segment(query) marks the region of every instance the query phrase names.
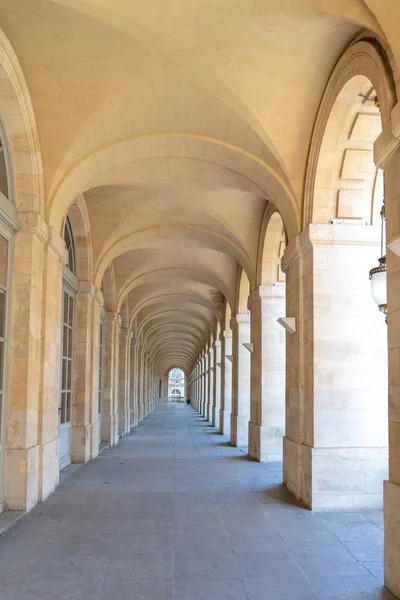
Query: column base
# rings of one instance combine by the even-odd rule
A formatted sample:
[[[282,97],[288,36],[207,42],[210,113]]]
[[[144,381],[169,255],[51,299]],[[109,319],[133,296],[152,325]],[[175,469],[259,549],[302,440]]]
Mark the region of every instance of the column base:
[[[102,431],[101,440],[103,442],[109,444],[112,446],[118,443],[118,422],[117,415],[104,415],[103,413],[101,421],[101,433]]]
[[[220,413],[219,409],[216,408],[218,407],[213,406],[212,415],[212,425],[218,429],[219,431],[220,425]]]
[[[220,409],[220,413],[219,420],[220,418],[219,432],[229,438],[230,437],[231,423],[231,414],[223,409]]]
[[[399,518],[400,512],[400,486],[389,481],[384,481],[384,510],[385,526],[384,555],[384,567],[385,585],[396,597],[400,597],[400,546],[398,541],[400,538],[400,522]]]
[[[6,460],[5,490],[4,507],[7,510],[22,511],[27,512],[33,508],[38,502],[39,466],[39,446],[35,446],[27,449],[7,449]]]
[[[283,454],[283,444],[282,437],[279,437],[275,434],[277,433],[276,428],[266,427],[261,426],[250,421],[248,425],[248,432],[249,446],[248,453],[251,458],[259,462],[281,462]]]
[[[71,458],[73,463],[84,463],[90,460],[91,444],[91,425],[73,425],[71,429],[71,445],[72,449],[71,454]]]
[[[285,438],[284,481],[290,491],[310,508],[315,511],[328,510],[372,509],[381,507],[383,500],[383,481],[387,476],[388,454],[387,448],[366,447],[352,448],[312,448]]]
[[[125,434],[129,433],[130,429],[129,420],[129,410],[125,409],[120,411],[119,411],[118,415],[119,429],[120,433]]]
[[[231,427],[230,440],[233,446],[244,448],[248,448],[248,431],[249,417],[248,415],[242,416],[231,414]]]
[[[55,489],[59,483],[60,465],[58,442],[58,438],[56,438],[39,446],[39,459],[40,479],[38,499],[40,501],[44,501]]]

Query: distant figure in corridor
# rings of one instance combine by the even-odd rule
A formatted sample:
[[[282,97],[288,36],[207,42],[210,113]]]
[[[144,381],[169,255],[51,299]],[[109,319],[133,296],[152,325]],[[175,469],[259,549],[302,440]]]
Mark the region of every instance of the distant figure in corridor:
[[[186,401],[187,405],[189,406],[191,403],[191,401],[189,397],[188,397]]]

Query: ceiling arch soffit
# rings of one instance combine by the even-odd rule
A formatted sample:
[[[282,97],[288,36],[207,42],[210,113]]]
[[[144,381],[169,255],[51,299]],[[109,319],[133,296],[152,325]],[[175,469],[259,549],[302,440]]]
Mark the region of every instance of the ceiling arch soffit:
[[[356,76],[363,76],[370,81],[377,94],[379,101],[382,124],[382,136],[393,137],[391,131],[391,113],[397,102],[396,90],[390,65],[380,40],[363,33],[346,49],[336,65],[326,87],[317,115],[312,136],[306,174],[303,213],[303,223],[305,227],[313,221],[314,191],[320,153],[326,129],[332,110],[339,95],[347,83]],[[380,143],[378,138],[375,144]]]
[[[106,185],[122,183],[129,185],[129,181],[120,182],[119,175],[122,160],[125,169],[129,163],[125,157],[132,157],[131,164],[139,160],[149,158],[190,158],[222,166],[244,177],[259,188],[261,194],[269,198],[277,207],[285,223],[289,236],[297,235],[300,223],[300,213],[297,199],[286,177],[279,174],[264,160],[239,148],[216,139],[211,139],[204,136],[179,133],[160,133],[135,136],[130,139],[119,140],[84,157],[77,164],[72,166],[49,196],[49,201],[47,213],[50,223],[56,230],[60,229],[63,217],[67,211],[72,199],[92,188]]]
[[[231,294],[228,288],[222,280],[210,272],[202,271],[194,269],[183,268],[178,266],[162,269],[149,271],[131,279],[124,284],[118,294],[117,301],[117,307],[119,307],[123,301],[123,300],[136,286],[140,285],[158,274],[164,274],[168,272],[172,277],[174,273],[187,273],[190,277],[187,281],[194,281],[212,286],[232,302]]]

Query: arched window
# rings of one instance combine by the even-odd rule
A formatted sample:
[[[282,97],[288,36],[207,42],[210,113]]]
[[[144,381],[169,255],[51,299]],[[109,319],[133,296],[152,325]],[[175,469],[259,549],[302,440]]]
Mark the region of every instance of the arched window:
[[[67,266],[72,273],[76,274],[76,270],[75,251],[73,236],[70,222],[67,216],[65,222],[64,235],[64,239],[68,254],[68,262]]]

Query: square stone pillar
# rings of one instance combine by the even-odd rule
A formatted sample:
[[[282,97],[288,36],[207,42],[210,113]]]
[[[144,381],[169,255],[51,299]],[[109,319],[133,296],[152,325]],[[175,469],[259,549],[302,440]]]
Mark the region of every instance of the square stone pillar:
[[[384,557],[385,561],[385,584],[396,597],[400,597],[400,447],[400,292],[400,148],[398,143],[396,150],[389,157],[384,164],[385,182],[386,230],[387,244],[387,276],[388,296],[387,300],[388,344],[389,415],[389,477],[384,486],[384,507],[385,529]]]
[[[221,396],[220,419],[219,429],[220,433],[230,438],[231,424],[232,400],[232,330],[225,330],[220,334],[221,346]]]
[[[214,347],[214,362],[213,366],[214,370],[213,401],[212,412],[212,425],[219,430],[220,409],[221,395],[221,340],[216,340],[213,345]]]
[[[143,404],[144,382],[144,348],[140,345],[138,348],[138,373],[137,386],[138,394],[137,392],[138,412],[138,423],[144,418],[143,411]]]
[[[286,314],[285,297],[285,283],[278,283],[274,285],[259,287],[249,298],[248,306],[251,312],[251,338],[253,345],[253,351],[251,355],[251,416],[249,426],[249,456],[258,461],[281,461],[283,453],[283,439],[285,432],[285,332],[276,320]]]
[[[213,392],[214,394],[214,351],[211,347],[208,352],[208,359],[207,363],[208,367],[207,374],[208,372],[207,391],[207,402],[206,415],[207,421],[211,422],[212,418]]]
[[[312,224],[289,245],[285,259],[287,275],[287,316],[296,317],[298,326],[296,334],[287,336],[287,418],[284,454],[284,478],[288,488],[314,510],[372,508],[382,504],[381,490],[387,467],[387,365],[386,332],[384,319],[372,301],[368,273],[380,254],[380,228],[346,225]]]
[[[121,324],[121,318],[115,313],[111,312],[107,312],[106,317],[103,323],[103,396],[102,401],[101,438],[103,442],[113,445],[118,444],[118,375],[119,353],[119,332]]]
[[[86,462],[98,455],[98,381],[99,359],[100,303],[96,301],[97,290],[91,283],[86,281],[80,281],[76,302],[74,333],[74,388],[72,408],[72,431],[71,448],[72,462],[77,463]]]
[[[250,314],[238,314],[231,319],[232,339],[233,364],[232,373],[232,400],[231,429],[230,440],[233,445],[239,447],[247,448],[248,444],[248,426],[250,419],[250,351],[243,345],[250,342]]]
[[[48,241],[44,249],[43,258],[43,270],[44,278],[43,283],[42,318],[42,343],[43,353],[41,373],[41,383],[39,399],[39,424],[38,431],[39,459],[39,478],[38,501],[43,501],[52,493],[58,484],[60,468],[59,451],[59,417],[58,413],[60,386],[61,338],[62,270],[67,258],[64,241],[53,229],[48,230]],[[11,307],[18,306],[18,319],[20,315],[21,306],[19,302],[15,305],[16,300],[13,296],[13,302]],[[10,362],[14,363],[14,357],[10,356]],[[36,355],[30,359],[38,360]]]
[[[203,357],[203,386],[202,409],[202,414],[205,418],[207,414],[208,391],[208,353],[206,353]]]
[[[130,343],[130,374],[129,397],[129,414],[130,430],[132,430],[136,423],[136,388],[137,366],[137,352],[136,341],[132,333]]]
[[[143,356],[143,378],[142,401],[142,418],[146,417],[148,413],[148,358],[149,358],[147,350],[144,349]]]
[[[8,353],[8,366],[7,415],[7,428],[5,450],[4,509],[28,511],[39,501],[45,499],[55,488],[59,480],[58,413],[60,373],[61,308],[62,268],[68,259],[64,242],[53,230],[49,230],[39,215],[32,213],[21,214],[21,230],[15,235],[12,285],[8,295],[11,302]]]
[[[119,338],[119,367],[118,404],[118,419],[119,433],[124,434],[128,433],[130,428],[129,425],[129,359],[130,337],[130,332],[126,327],[121,327]]]

